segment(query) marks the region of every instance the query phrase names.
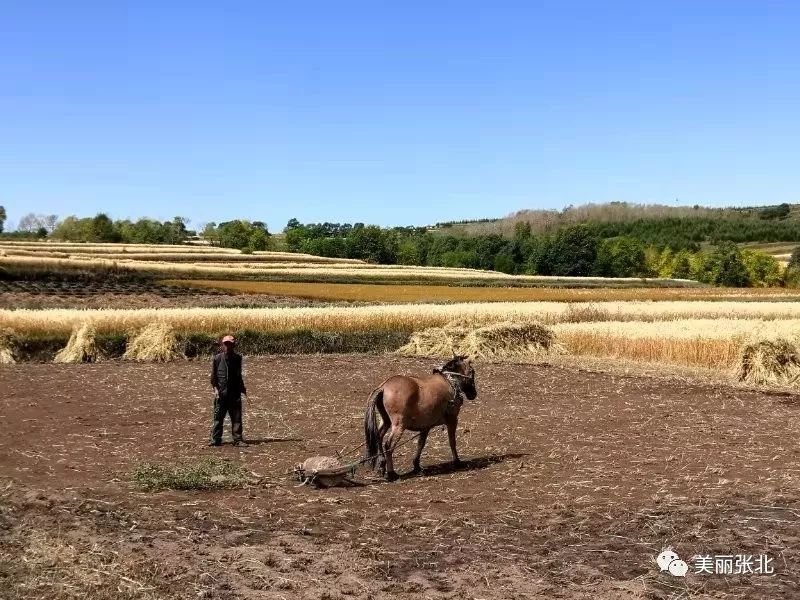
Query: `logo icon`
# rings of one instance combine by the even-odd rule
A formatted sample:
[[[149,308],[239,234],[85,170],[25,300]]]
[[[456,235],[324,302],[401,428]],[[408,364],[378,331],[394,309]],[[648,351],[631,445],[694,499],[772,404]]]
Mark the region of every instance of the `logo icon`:
[[[684,577],[688,571],[688,566],[686,562],[680,559],[676,553],[670,549],[664,549],[659,555],[656,560],[659,567],[662,572],[668,572],[672,575],[678,577]]]

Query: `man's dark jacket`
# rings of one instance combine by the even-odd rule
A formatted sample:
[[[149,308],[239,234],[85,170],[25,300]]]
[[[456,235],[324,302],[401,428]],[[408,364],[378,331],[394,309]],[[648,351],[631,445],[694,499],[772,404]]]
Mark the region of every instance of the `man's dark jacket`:
[[[242,372],[242,356],[234,352],[227,356],[223,351],[214,356],[212,363],[211,380],[211,385],[218,390],[221,397],[230,398],[237,398],[246,393],[246,389],[243,381]]]

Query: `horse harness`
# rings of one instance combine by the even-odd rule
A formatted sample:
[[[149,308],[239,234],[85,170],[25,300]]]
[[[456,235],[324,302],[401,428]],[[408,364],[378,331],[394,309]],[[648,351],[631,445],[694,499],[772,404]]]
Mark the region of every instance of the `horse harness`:
[[[433,372],[442,375],[448,383],[452,392],[452,397],[448,401],[445,414],[450,414],[455,410],[459,410],[466,398],[464,392],[460,384],[459,378],[464,379],[469,379],[472,377],[451,371],[446,371],[437,367]]]

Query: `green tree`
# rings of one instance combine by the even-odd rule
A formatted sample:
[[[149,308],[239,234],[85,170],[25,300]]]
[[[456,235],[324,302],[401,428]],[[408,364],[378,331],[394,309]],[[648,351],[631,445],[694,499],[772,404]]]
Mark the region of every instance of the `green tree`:
[[[584,225],[564,227],[559,230],[549,244],[546,253],[540,261],[539,272],[546,274],[568,276],[587,276],[592,273],[597,256],[599,238],[590,228]]]
[[[423,264],[423,261],[420,242],[413,238],[407,238],[399,242],[397,250],[397,263],[404,265],[419,265]]]
[[[106,243],[107,242],[116,242],[120,241],[120,236],[114,225],[113,221],[105,213],[100,213],[90,220],[88,231],[88,237],[85,241]]]
[[[718,244],[711,256],[711,282],[717,285],[732,287],[745,287],[749,285],[750,281],[747,269],[744,263],[740,249],[733,242],[727,241]]]
[[[176,215],[171,222],[164,222],[163,227],[165,234],[165,242],[171,244],[182,244],[187,240],[188,236],[186,225],[187,219]]]
[[[397,247],[397,239],[389,232],[384,232],[379,226],[363,226],[363,224],[356,224],[347,239],[347,253],[349,258],[356,258],[380,264],[392,264],[396,263]]]
[[[290,252],[300,252],[307,237],[307,233],[306,228],[295,218],[291,218],[284,230],[285,238],[285,242]]]
[[[82,237],[83,235],[83,229],[81,221],[76,216],[72,215],[62,220],[53,232],[52,237],[59,240],[72,242],[85,241]]]
[[[768,287],[777,286],[782,283],[782,273],[780,264],[774,257],[763,252],[748,250],[742,251],[742,258],[750,281],[753,285],[761,287]]]
[[[219,236],[216,224],[215,222],[209,222],[204,225],[202,231],[201,236],[203,240],[208,242],[212,246],[219,244]]]
[[[4,225],[7,217],[6,210],[4,206],[0,206],[0,233],[2,233],[4,229]]]
[[[246,222],[241,220],[233,220],[235,221],[224,222],[219,224],[218,229],[219,241],[221,246],[243,250],[248,247],[249,239],[249,231]]]
[[[603,240],[598,247],[594,272],[599,275],[614,277],[640,277],[648,275],[648,269],[644,245],[636,239],[628,237],[622,237],[609,240]]]
[[[220,223],[217,229],[217,233],[219,240],[219,244],[224,247],[236,248],[241,250],[250,252],[264,250],[268,249],[270,242],[270,235],[264,222],[257,222],[251,223],[244,220],[235,220],[227,222]]]
[[[691,253],[686,250],[681,250],[675,255],[671,277],[681,279],[690,279],[692,274],[691,267]]]
[[[495,257],[494,264],[494,270],[500,272],[511,274],[515,273],[516,269],[516,265],[512,255],[508,254],[499,254]]]

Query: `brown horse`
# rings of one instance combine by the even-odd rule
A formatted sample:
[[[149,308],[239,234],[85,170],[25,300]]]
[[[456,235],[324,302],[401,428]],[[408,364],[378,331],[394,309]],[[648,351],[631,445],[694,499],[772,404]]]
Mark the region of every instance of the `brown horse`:
[[[454,466],[461,464],[456,449],[456,430],[459,412],[464,399],[473,400],[477,395],[475,383],[475,372],[470,360],[465,356],[454,355],[453,359],[423,378],[399,375],[392,376],[372,392],[368,402],[364,422],[367,461],[374,469],[376,461],[380,455],[379,470],[391,482],[399,477],[394,469],[392,454],[405,430],[419,432],[416,452],[413,462],[413,473],[421,473],[420,457],[426,442],[430,429],[443,424],[447,426]]]

